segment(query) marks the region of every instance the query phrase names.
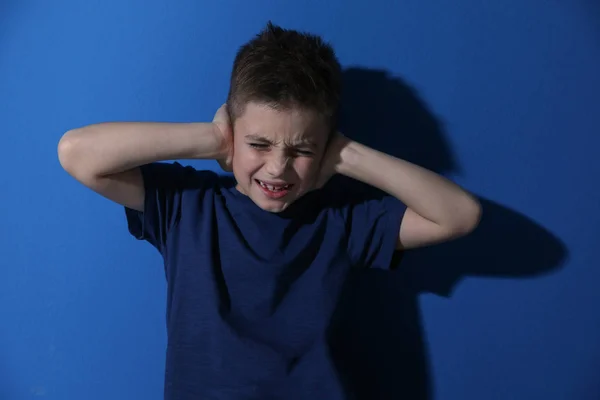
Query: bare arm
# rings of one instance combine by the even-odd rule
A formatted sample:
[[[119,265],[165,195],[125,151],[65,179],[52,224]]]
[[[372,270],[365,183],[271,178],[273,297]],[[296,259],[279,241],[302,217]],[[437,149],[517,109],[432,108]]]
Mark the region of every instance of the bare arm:
[[[97,124],[71,130],[64,134],[58,143],[58,157],[63,168],[78,181],[105,197],[130,208],[143,211],[144,199],[144,187],[139,166],[152,162],[179,159],[217,159],[223,155],[228,145],[222,130],[214,123],[180,123],[110,122]]]
[[[449,240],[465,235],[478,226],[481,210],[478,200],[454,183],[435,173],[411,163],[380,152],[355,142],[340,138],[342,142],[337,168],[338,172],[374,186],[392,195],[402,201],[408,207],[399,231],[398,248],[411,248],[424,246]]]

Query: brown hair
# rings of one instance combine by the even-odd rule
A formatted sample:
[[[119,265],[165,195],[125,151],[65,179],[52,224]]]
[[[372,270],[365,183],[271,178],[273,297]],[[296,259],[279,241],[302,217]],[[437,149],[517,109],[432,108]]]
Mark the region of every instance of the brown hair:
[[[312,34],[280,28],[269,21],[266,27],[250,41],[242,46],[237,53],[233,65],[227,102],[232,120],[241,115],[247,103],[253,101],[266,104],[277,109],[285,109],[296,106],[307,108],[320,113],[326,118],[333,128],[336,123],[341,92],[341,67],[332,47],[320,37]]]

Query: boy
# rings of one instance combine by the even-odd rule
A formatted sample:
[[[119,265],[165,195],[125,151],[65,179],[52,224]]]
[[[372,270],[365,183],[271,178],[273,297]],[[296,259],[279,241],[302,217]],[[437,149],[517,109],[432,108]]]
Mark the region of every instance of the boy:
[[[318,37],[270,25],[239,50],[234,62],[228,99],[210,123],[104,123],[71,130],[60,140],[58,152],[61,164],[76,180],[124,207],[131,234],[154,245],[163,256],[168,286],[167,313],[168,337],[164,395],[166,399],[287,399],[343,399],[350,394],[344,394],[328,353],[326,333],[344,277],[354,268],[388,268],[393,252],[445,241],[467,234],[477,226],[481,210],[477,201],[462,189],[431,172],[348,139],[335,130],[341,87],[341,69],[333,50]],[[233,185],[215,173],[164,161],[178,159],[215,159],[236,178]],[[378,196],[353,186],[358,181],[380,190]]]

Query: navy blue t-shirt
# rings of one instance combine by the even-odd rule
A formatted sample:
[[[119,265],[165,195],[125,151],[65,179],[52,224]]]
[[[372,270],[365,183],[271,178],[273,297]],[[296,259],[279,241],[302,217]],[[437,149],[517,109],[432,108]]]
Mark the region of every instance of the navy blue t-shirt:
[[[146,190],[144,213],[126,208],[128,227],[131,234],[152,244],[163,257],[167,283],[167,331],[168,339],[165,372],[165,400],[200,400],[347,399],[327,347],[327,330],[345,279],[352,268],[389,268],[406,206],[393,197],[373,191],[368,187],[346,177],[336,176],[322,189],[307,194],[280,213],[271,213],[261,209],[236,189],[231,179],[210,171],[199,170],[176,163],[152,163],[141,168]]]

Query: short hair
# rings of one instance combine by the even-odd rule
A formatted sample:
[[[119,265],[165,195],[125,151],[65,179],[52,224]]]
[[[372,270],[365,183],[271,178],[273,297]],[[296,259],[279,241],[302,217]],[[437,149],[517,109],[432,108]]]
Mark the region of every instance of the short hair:
[[[233,121],[243,113],[246,104],[251,101],[266,104],[276,109],[288,109],[292,107],[300,107],[310,109],[323,115],[333,128],[337,121],[341,92],[341,82],[342,78],[341,67],[333,48],[318,35],[281,28],[269,21],[264,29],[237,51],[232,69],[227,104]]]

